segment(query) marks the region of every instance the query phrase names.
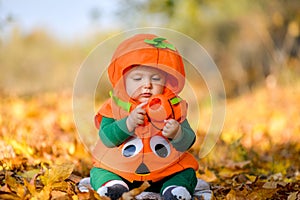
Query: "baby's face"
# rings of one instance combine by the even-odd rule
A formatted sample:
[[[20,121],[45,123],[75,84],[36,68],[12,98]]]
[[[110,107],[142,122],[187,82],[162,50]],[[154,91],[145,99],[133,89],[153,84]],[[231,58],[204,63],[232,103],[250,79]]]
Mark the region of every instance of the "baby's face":
[[[140,102],[147,102],[152,95],[162,94],[163,92],[166,79],[166,74],[160,70],[151,67],[145,66],[136,66],[129,70],[125,75],[125,88],[127,93],[132,99],[137,100]]]

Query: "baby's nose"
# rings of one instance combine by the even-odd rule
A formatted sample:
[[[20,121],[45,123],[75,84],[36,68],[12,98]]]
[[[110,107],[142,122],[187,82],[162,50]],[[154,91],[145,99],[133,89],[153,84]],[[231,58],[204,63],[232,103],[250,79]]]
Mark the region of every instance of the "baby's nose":
[[[151,88],[152,87],[152,83],[151,80],[145,80],[144,85],[145,88]]]

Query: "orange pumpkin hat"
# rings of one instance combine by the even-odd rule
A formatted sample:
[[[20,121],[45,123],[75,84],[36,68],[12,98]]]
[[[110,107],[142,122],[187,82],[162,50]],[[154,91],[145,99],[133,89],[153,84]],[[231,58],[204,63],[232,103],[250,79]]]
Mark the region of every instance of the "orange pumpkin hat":
[[[184,67],[182,59],[180,55],[173,45],[167,42],[164,38],[160,38],[155,35],[151,34],[138,34],[124,41],[119,45],[114,54],[111,62],[108,68],[108,74],[114,90],[123,89],[119,84],[123,85],[122,77],[123,77],[125,70],[132,66],[137,65],[145,65],[160,69],[168,73],[166,87],[174,93],[177,94],[183,89],[185,82],[185,74]],[[121,97],[118,93],[114,94],[120,98],[124,98],[123,93]],[[123,92],[121,91],[113,91],[116,92]]]
[[[124,83],[123,76],[127,70],[136,65],[144,65],[154,67],[167,73],[164,95],[168,98],[171,98],[179,94],[183,89],[185,82],[185,74],[183,61],[181,56],[174,46],[165,39],[152,34],[138,34],[123,41],[117,48],[111,60],[111,62],[108,68],[108,75],[113,88],[113,96],[124,102],[128,102],[133,105],[130,110],[135,109],[136,103],[128,95],[126,92]],[[112,99],[110,99],[104,103],[95,118],[96,127],[99,128],[99,126],[102,116],[117,118],[121,118],[129,114],[123,110],[115,111],[115,113],[122,113],[118,116],[111,114]]]

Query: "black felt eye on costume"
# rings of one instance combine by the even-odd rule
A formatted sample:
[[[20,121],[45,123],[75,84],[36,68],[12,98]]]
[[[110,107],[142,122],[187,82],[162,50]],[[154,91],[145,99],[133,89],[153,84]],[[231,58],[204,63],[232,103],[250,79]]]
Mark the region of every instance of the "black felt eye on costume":
[[[125,149],[124,147],[123,154],[125,157],[129,157],[133,156],[136,150],[136,148],[134,145],[131,145],[127,146]]]
[[[164,158],[168,156],[168,151],[166,147],[162,144],[157,144],[155,147],[155,151],[156,153],[159,157],[163,157]]]
[[[136,155],[142,150],[143,146],[142,140],[139,138],[134,138],[130,140],[123,146],[122,151],[122,155],[126,157],[132,157]]]
[[[154,153],[156,155],[159,157],[164,158],[168,157],[170,153],[170,145],[166,139],[160,136],[153,136],[150,141],[150,145],[151,149]]]

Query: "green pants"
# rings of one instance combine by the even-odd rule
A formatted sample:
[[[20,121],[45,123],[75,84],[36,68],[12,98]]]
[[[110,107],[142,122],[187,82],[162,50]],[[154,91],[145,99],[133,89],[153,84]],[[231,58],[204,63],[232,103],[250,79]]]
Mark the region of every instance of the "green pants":
[[[197,182],[196,174],[194,170],[190,168],[174,174],[170,176],[168,176],[161,180],[156,182],[149,182],[151,186],[145,191],[161,193],[167,187],[172,185],[181,186],[185,187],[190,193],[192,195],[196,186]],[[138,187],[143,183],[139,181],[132,183],[109,171],[99,168],[92,168],[90,172],[90,178],[91,184],[94,190],[96,190],[99,188],[104,184],[109,181],[114,180],[121,180],[125,182],[129,187],[130,190]]]

